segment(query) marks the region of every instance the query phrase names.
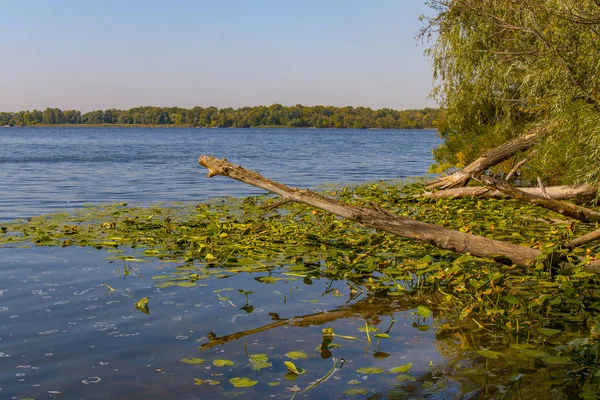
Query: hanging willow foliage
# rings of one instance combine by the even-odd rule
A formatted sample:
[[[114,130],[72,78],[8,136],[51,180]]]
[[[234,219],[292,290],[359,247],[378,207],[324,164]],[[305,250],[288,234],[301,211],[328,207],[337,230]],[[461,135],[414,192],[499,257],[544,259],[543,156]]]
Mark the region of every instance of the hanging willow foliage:
[[[540,150],[525,167],[525,176],[542,176],[548,183],[597,182],[600,178],[600,28],[600,0],[433,0],[428,3],[437,15],[423,18],[424,24],[421,36],[432,44],[427,52],[433,62],[436,85],[433,92],[443,109],[437,124],[445,143],[436,150],[437,172],[463,167],[483,152],[538,126],[551,126],[552,130],[538,145]],[[508,171],[514,160],[509,160],[497,167]]]

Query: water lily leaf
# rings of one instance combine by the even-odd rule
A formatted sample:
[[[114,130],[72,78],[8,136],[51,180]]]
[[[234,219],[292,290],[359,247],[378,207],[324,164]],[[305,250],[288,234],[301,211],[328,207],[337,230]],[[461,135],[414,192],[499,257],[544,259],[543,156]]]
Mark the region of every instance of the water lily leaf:
[[[289,361],[284,361],[284,363],[286,366],[289,372],[298,375],[304,374],[306,372],[304,369],[298,368],[295,365],[295,364]]]
[[[233,361],[225,359],[217,359],[213,360],[213,365],[218,366],[216,367],[231,366],[235,363]]]
[[[194,384],[197,385],[208,384],[212,386],[215,386],[220,384],[220,382],[215,380],[207,379],[208,380],[203,380],[196,378],[194,378]]]
[[[268,360],[268,356],[266,354],[262,353],[254,353],[256,354],[251,354],[248,356],[251,363],[260,362],[264,362]]]
[[[557,334],[561,332],[561,331],[557,329],[545,328],[540,328],[536,329],[543,335],[549,337]]]
[[[547,353],[541,350],[533,349],[524,349],[526,350],[522,350],[522,354],[528,357],[537,358],[542,358],[549,357],[551,356]]]
[[[379,359],[381,359],[389,357],[392,354],[385,352],[377,351],[373,353],[373,357]]]
[[[417,379],[417,378],[411,375],[407,374],[400,374],[396,376],[396,380],[403,382],[406,381],[416,381]]]
[[[360,388],[356,389],[348,389],[343,392],[343,394],[348,395],[359,395],[368,394],[369,392],[369,390]]]
[[[376,332],[380,330],[379,328],[371,326],[367,326],[363,327],[360,327],[357,329],[361,332]]]
[[[145,297],[137,301],[135,307],[140,311],[146,314],[149,314],[149,310],[148,305],[149,297]]]
[[[417,308],[416,314],[424,318],[428,318],[431,314],[431,310],[425,306],[421,305],[420,304]]]
[[[197,284],[194,282],[179,282],[175,285],[177,286],[182,287],[195,287]]]
[[[268,382],[268,385],[272,387],[275,387],[280,385],[282,383],[280,382],[272,381],[274,382]]]
[[[187,364],[193,365],[197,364],[201,364],[205,362],[205,359],[199,358],[184,358],[180,360],[180,361]]]
[[[476,353],[488,359],[497,359],[500,357],[507,357],[502,353],[489,350],[480,350]]]
[[[573,362],[573,360],[569,357],[546,357],[541,360],[548,364],[569,364]]]
[[[304,359],[308,358],[308,355],[305,353],[301,351],[291,351],[287,353],[286,352],[285,356],[291,359]]]
[[[511,344],[510,347],[517,350],[522,350],[531,349],[535,348],[535,346],[531,344],[528,344],[524,343],[526,344]]]
[[[387,371],[387,373],[392,374],[404,373],[408,372],[411,368],[413,364],[411,363],[410,363],[397,367],[392,368]]]
[[[371,367],[365,367],[355,370],[359,373],[364,374],[379,374],[384,372],[385,371],[381,368]]]
[[[256,380],[252,380],[248,378],[244,377],[236,377],[229,379],[229,381],[234,387],[239,388],[251,387],[257,384],[259,382]]]

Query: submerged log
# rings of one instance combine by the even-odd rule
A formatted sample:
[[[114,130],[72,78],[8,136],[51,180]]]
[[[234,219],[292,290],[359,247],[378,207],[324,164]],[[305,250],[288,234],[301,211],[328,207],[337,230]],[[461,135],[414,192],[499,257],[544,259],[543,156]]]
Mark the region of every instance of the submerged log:
[[[537,129],[530,133],[520,137],[510,140],[495,148],[488,151],[463,169],[452,174],[438,179],[434,181],[427,186],[428,189],[448,189],[466,185],[472,176],[480,174],[489,168],[502,162],[508,159],[517,153],[527,150],[533,146],[538,141],[541,136],[541,130]]]
[[[491,189],[487,187],[464,187],[423,193],[414,197],[442,198],[449,197],[455,198],[474,197],[497,198],[506,198],[510,197],[508,194],[498,190]],[[598,190],[596,187],[586,184],[579,184],[581,185],[555,186],[546,187],[545,189],[551,199],[560,200],[573,199],[582,200],[591,198],[596,195]],[[520,187],[519,190],[533,195],[542,196],[542,192],[540,188],[536,187]]]
[[[378,207],[368,208],[345,203],[308,190],[302,190],[286,186],[280,183],[269,180],[257,173],[232,164],[227,161],[208,156],[201,156],[198,162],[209,170],[208,176],[223,175],[255,186],[280,195],[287,199],[310,205],[357,222],[365,226],[385,231],[399,236],[424,242],[443,249],[461,253],[468,253],[474,256],[504,261],[522,266],[529,266],[536,257],[541,254],[540,250],[470,234],[460,232],[423,222],[400,216]]]

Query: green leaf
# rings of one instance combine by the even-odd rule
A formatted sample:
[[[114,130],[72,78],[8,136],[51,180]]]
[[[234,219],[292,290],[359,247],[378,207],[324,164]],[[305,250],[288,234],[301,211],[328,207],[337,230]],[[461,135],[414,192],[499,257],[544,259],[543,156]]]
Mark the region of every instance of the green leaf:
[[[305,353],[301,351],[291,351],[287,353],[286,352],[285,356],[291,359],[304,359],[308,358],[308,355]]]
[[[539,328],[537,329],[542,335],[550,337],[557,334],[561,332],[560,330],[548,328]]]
[[[213,386],[219,385],[221,383],[218,381],[209,379],[205,380],[197,379],[199,378],[194,378],[194,385],[200,385],[205,384],[205,383],[210,385]]]
[[[385,333],[378,333],[373,336],[380,339],[383,338],[391,338],[391,336]]]
[[[218,367],[231,366],[235,363],[234,362],[230,360],[224,359],[216,359],[214,360],[213,361],[213,365]]]
[[[239,388],[251,387],[257,384],[259,382],[256,380],[252,380],[248,378],[236,377],[229,379],[229,381],[234,387]]]
[[[145,297],[137,301],[135,307],[140,311],[146,314],[149,314],[148,301],[149,303],[149,297]]]
[[[405,373],[409,371],[411,368],[413,364],[411,363],[410,363],[397,367],[392,368],[388,370],[388,373],[391,374]]]
[[[480,350],[476,353],[488,359],[497,359],[500,357],[507,357],[502,353],[489,350]]]
[[[184,358],[180,360],[180,361],[187,364],[193,365],[197,364],[201,364],[205,362],[205,359],[199,358]]]
[[[431,314],[431,310],[425,306],[421,305],[420,304],[417,308],[416,314],[424,318],[428,318]]]
[[[305,370],[300,368],[300,369],[295,366],[295,364],[289,361],[284,361],[284,363],[286,366],[289,372],[298,375],[304,374],[306,372]]]
[[[343,392],[343,394],[348,395],[361,395],[368,394],[370,390],[359,388],[355,389],[348,389]]]
[[[379,374],[384,372],[385,371],[381,368],[371,367],[365,367],[355,370],[359,373],[364,374]]]

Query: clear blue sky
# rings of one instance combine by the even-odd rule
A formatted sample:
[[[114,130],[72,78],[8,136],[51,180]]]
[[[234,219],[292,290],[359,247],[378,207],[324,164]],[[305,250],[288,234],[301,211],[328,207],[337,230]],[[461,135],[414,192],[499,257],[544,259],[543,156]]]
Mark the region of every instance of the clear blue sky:
[[[422,0],[185,0],[178,1],[74,0],[2,1],[0,31],[0,111],[13,111],[51,107],[83,110],[117,108],[126,109],[141,105],[193,107],[198,106],[236,107],[273,104],[346,105],[401,109],[436,106],[428,96],[432,86],[431,68],[423,52],[425,48],[415,38],[420,26],[418,15],[431,13]]]

